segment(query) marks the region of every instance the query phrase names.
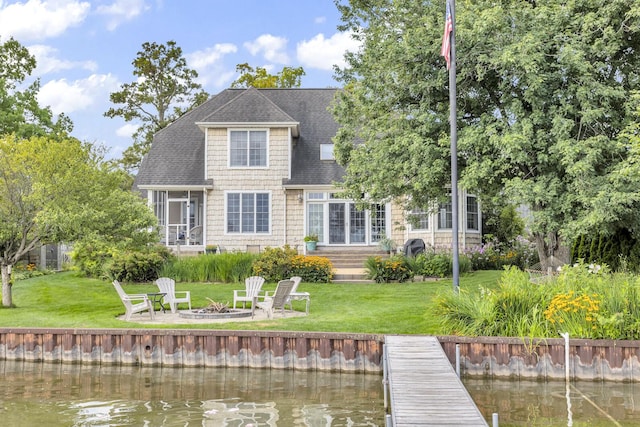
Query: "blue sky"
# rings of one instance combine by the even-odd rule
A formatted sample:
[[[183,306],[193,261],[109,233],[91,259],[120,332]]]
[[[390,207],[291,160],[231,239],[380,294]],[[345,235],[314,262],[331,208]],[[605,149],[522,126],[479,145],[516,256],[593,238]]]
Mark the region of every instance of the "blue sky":
[[[37,58],[38,66],[32,77],[41,79],[40,103],[51,107],[55,114],[63,112],[71,118],[75,126],[73,135],[83,140],[105,145],[109,150],[108,157],[118,157],[130,144],[135,125],[103,116],[110,106],[109,93],[119,90],[120,84],[134,82],[132,62],[144,42],[165,43],[172,39],[181,47],[189,67],[199,72],[200,82],[208,93],[214,94],[228,87],[237,77],[235,66],[241,63],[264,67],[275,73],[285,66],[305,68],[306,75],[302,79],[302,87],[326,87],[339,85],[333,78],[332,65],[341,63],[345,51],[358,47],[349,35],[338,33],[339,14],[332,0],[82,0],[0,0],[0,43],[13,36]]]

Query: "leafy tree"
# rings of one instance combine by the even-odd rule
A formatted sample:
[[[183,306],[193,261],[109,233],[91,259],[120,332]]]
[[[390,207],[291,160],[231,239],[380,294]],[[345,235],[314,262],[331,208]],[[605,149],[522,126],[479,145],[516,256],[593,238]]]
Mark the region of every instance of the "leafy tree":
[[[62,114],[55,120],[49,107],[43,108],[39,106],[36,98],[40,87],[39,79],[23,88],[26,79],[32,72],[36,66],[36,59],[15,39],[11,38],[0,45],[0,134],[7,134],[14,133],[22,137],[53,135],[63,137],[71,131],[73,126],[69,118]]]
[[[176,41],[169,41],[165,44],[161,44],[145,42],[133,62],[135,81],[121,85],[121,90],[110,94],[110,101],[116,105],[103,114],[107,117],[122,117],[126,122],[139,121],[141,125],[133,136],[135,143],[124,152],[121,163],[125,169],[132,171],[137,169],[144,155],[148,152],[154,134],[168,125],[184,113],[204,102],[209,96],[196,81],[198,74],[195,70],[188,68],[186,60],[182,55],[182,49],[176,45]]]
[[[532,230],[542,263],[550,256],[568,257],[568,246],[572,237],[594,229],[611,230],[626,221],[637,231],[640,218],[637,213],[639,199],[637,166],[628,161],[633,152],[622,130],[637,120],[633,93],[638,89],[640,60],[640,3],[621,0],[585,0],[568,2],[520,0],[458,0],[456,21],[458,161],[461,185],[493,203],[525,203],[533,213]],[[337,70],[337,78],[345,84],[333,111],[341,127],[336,137],[336,159],[348,168],[344,184],[346,193],[356,199],[387,200],[394,198],[427,207],[429,200],[445,197],[450,177],[448,73],[439,52],[444,22],[444,3],[415,0],[352,0],[347,4],[337,4],[342,16],[341,30],[350,30],[362,44],[360,51],[346,55],[347,67]]]
[[[518,237],[523,235],[525,230],[525,222],[513,205],[508,205],[499,207],[495,206],[490,209],[486,206],[483,206],[483,224],[482,229],[485,239],[490,236],[506,247],[509,247]]]
[[[246,88],[250,87],[261,88],[287,88],[300,87],[302,77],[305,73],[302,67],[298,67],[294,68],[285,66],[282,70],[275,75],[269,74],[265,68],[261,67],[253,68],[246,63],[236,65],[236,71],[240,73],[240,77],[231,84],[231,88]]]
[[[54,139],[42,137],[23,139],[13,135],[0,137],[0,267],[2,278],[2,304],[6,307],[12,306],[12,293],[11,268],[24,255],[41,244],[88,239],[98,236],[107,241],[129,242],[140,245],[157,239],[157,235],[149,230],[156,220],[142,199],[128,189],[123,188],[128,178],[127,174],[102,161],[102,154],[92,146],[73,139]]]

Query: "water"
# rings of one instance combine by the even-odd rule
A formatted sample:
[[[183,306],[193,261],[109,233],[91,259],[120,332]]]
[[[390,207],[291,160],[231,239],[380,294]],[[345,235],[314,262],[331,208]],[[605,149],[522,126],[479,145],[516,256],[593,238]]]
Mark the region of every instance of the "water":
[[[245,426],[309,426],[313,427],[344,426],[384,426],[382,377],[374,374],[355,374],[278,370],[223,368],[108,367],[59,364],[47,364],[0,361],[0,425],[7,426],[185,426]]]
[[[353,426],[384,426],[384,409],[382,379],[380,375],[235,368],[196,368],[126,367],[28,363],[0,361],[0,426],[150,426],[204,426],[208,427],[291,426],[324,427]],[[492,413],[499,413],[500,427],[517,426],[640,426],[640,384],[624,383],[574,382],[567,395],[565,383],[561,381],[546,382],[468,379],[462,381],[490,425]]]
[[[640,384],[628,383],[610,383],[580,381],[571,383],[568,395],[565,382],[561,381],[545,382],[471,379],[462,380],[476,404],[490,424],[492,413],[499,413],[499,427],[518,426],[571,426],[575,427],[590,426],[640,426]]]

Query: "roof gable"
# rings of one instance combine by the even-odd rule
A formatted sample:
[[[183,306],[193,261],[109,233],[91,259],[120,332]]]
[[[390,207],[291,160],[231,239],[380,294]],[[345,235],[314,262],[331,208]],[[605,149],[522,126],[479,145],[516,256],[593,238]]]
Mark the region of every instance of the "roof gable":
[[[296,126],[300,124],[264,95],[254,88],[250,88],[241,92],[235,97],[214,111],[198,123],[201,127],[210,127],[211,124],[227,125],[231,123],[238,124],[246,123],[257,124],[275,123],[292,125]]]
[[[165,186],[211,186],[211,179],[205,179],[205,128],[254,127],[291,127],[293,137],[291,178],[282,183],[287,186],[329,185],[342,179],[344,170],[336,161],[320,161],[320,144],[331,143],[339,127],[328,108],[333,99],[337,89],[259,89],[226,89],[199,106],[185,114],[155,135],[150,151],[144,158],[136,178],[135,186],[139,188]]]

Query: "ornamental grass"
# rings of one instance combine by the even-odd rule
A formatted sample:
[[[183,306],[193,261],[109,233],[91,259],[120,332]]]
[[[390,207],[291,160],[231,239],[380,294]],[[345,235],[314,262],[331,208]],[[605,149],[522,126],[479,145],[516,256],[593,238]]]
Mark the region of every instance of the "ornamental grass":
[[[611,272],[605,267],[577,263],[572,266],[564,266],[557,276],[541,284],[530,283],[528,274],[514,267],[505,268],[496,288],[482,288],[475,291],[462,288],[458,296],[452,292],[437,296],[434,300],[433,312],[440,320],[440,325],[443,333],[477,336],[511,336],[535,338],[555,338],[566,331],[573,338],[604,339],[640,339],[640,277],[624,272]],[[478,310],[472,310],[474,303]]]

